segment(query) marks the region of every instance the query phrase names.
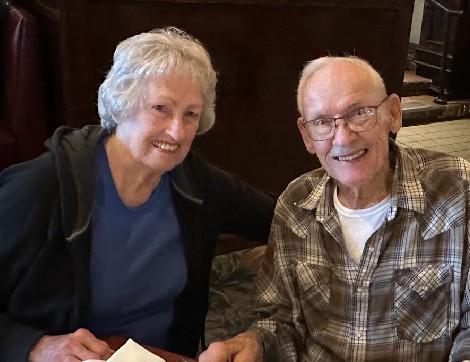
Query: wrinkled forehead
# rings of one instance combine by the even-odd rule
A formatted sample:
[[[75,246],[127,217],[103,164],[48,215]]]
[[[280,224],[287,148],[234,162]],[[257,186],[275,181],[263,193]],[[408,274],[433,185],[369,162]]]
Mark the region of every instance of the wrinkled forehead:
[[[353,104],[359,104],[368,105],[368,102],[373,102],[376,98],[380,98],[384,96],[385,92],[373,76],[371,72],[364,68],[355,64],[345,63],[338,62],[330,64],[320,69],[309,78],[305,84],[303,95],[303,106],[306,117],[311,113],[326,114],[335,114],[343,111]]]
[[[171,73],[157,74],[147,78],[138,91],[141,94],[139,108],[145,108],[151,103],[165,99],[189,104],[192,106],[202,107],[204,103],[203,92],[200,84],[197,79],[188,73],[182,72],[175,72]]]

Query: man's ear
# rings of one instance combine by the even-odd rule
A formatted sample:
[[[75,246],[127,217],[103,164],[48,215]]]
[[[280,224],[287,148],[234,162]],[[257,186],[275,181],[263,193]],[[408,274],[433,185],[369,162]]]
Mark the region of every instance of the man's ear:
[[[303,123],[303,119],[304,118],[300,117],[297,120],[297,125],[302,137],[305,146],[308,152],[312,154],[315,154],[315,148],[313,142],[308,135],[306,130],[302,123]]]
[[[389,96],[389,108],[391,119],[390,117],[389,129],[391,133],[397,134],[402,125],[402,114],[401,101],[398,95],[394,93]]]

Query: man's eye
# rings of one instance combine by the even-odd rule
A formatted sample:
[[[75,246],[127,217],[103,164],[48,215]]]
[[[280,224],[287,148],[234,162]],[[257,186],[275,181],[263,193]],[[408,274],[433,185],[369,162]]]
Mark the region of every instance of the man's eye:
[[[318,127],[322,127],[329,126],[331,123],[331,119],[317,119],[313,121],[314,126]]]
[[[360,116],[364,115],[367,115],[368,112],[367,112],[366,108],[361,108],[357,110],[352,114]]]
[[[373,115],[375,111],[375,109],[371,107],[364,107],[366,108],[361,108],[354,112],[353,115],[356,116],[365,117],[369,117]]]

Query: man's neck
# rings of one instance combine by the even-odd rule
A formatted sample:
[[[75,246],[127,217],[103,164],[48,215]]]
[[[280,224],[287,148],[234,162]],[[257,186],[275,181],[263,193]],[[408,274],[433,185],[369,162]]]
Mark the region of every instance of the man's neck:
[[[390,194],[393,180],[393,174],[389,168],[387,173],[386,171],[381,179],[375,180],[373,184],[361,185],[357,187],[344,185],[337,182],[338,190],[338,201],[344,206],[350,209],[363,209],[371,207],[379,203],[386,198]]]

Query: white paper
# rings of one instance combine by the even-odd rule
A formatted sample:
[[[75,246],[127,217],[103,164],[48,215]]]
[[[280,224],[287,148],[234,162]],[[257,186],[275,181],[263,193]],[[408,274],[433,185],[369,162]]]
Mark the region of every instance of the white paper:
[[[131,339],[128,339],[125,344],[118,349],[106,362],[166,362],[165,360],[147,350]],[[82,362],[105,362],[101,360],[96,360],[87,360]]]

